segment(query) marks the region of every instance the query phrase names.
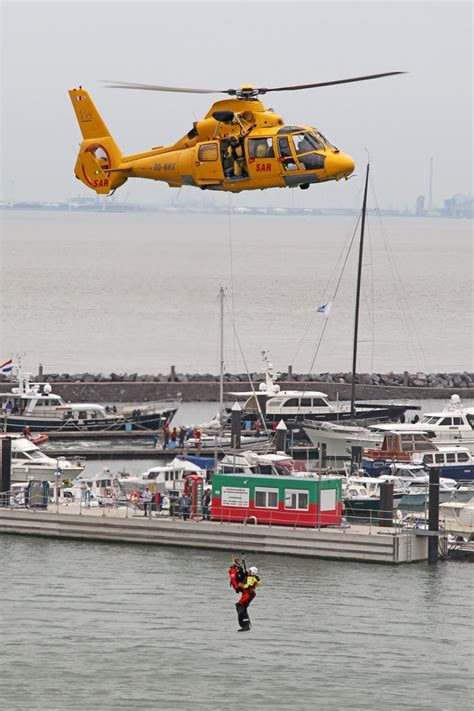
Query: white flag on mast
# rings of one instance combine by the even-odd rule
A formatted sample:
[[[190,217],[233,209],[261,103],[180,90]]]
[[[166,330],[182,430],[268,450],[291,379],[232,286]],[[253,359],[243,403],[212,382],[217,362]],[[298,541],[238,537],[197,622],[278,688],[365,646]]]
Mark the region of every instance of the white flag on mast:
[[[330,312],[332,305],[332,301],[327,301],[329,302],[324,303],[317,307],[317,313],[319,313],[325,316],[328,316]]]

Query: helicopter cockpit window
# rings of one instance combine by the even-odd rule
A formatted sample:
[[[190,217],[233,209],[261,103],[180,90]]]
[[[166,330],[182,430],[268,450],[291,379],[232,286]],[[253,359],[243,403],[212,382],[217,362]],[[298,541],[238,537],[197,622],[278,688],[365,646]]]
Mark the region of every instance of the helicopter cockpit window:
[[[213,143],[209,144],[204,144],[199,147],[199,152],[198,156],[199,160],[204,162],[209,161],[215,161],[218,159],[218,155],[217,144]]]
[[[304,132],[306,133],[296,134],[292,136],[293,141],[297,154],[301,154],[306,153],[310,151],[319,150],[323,149],[323,145],[311,134],[308,132]]]
[[[333,149],[338,150],[321,132],[315,132],[318,137],[328,146],[331,148],[335,148]]]
[[[249,139],[248,144],[249,158],[273,158],[275,154],[274,155],[273,143],[271,138],[261,138],[257,139]]]

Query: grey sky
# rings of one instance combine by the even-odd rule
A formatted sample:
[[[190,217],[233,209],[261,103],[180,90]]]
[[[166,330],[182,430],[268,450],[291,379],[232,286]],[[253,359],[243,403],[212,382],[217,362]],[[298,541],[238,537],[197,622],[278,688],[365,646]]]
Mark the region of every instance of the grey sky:
[[[346,86],[266,95],[263,100],[289,123],[317,125],[338,147],[355,157],[358,177],[345,183],[316,186],[307,191],[281,190],[240,194],[235,204],[333,206],[352,206],[358,199],[366,148],[370,151],[379,202],[386,206],[412,206],[417,195],[427,193],[429,157],[435,156],[435,204],[451,194],[471,190],[472,154],[472,14],[471,3],[396,3],[322,2],[304,3],[64,2],[3,2],[2,6],[2,199],[56,200],[89,193],[72,175],[80,136],[67,91],[80,83],[87,88],[124,154],[176,141],[207,111],[214,97],[102,89],[101,79],[202,87],[229,87],[247,83],[271,86],[325,80],[403,69],[408,75]],[[131,179],[119,193],[133,201],[168,201],[177,195],[168,186]],[[187,187],[182,198],[218,202],[227,200],[226,195],[208,195]]]

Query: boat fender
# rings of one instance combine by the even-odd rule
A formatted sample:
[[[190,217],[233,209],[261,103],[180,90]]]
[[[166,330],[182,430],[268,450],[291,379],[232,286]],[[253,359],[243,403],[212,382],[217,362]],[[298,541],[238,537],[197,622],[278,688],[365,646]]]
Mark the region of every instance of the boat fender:
[[[132,491],[129,496],[129,501],[132,503],[138,503],[140,500],[140,495],[138,491]]]

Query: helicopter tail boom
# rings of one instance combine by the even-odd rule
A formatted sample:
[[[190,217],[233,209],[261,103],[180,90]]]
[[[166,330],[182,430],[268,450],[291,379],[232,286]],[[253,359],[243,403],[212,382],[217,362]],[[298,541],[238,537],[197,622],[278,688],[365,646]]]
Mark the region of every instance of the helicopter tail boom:
[[[87,187],[99,194],[108,194],[123,184],[127,179],[129,171],[121,171],[122,154],[117,144],[113,138],[91,99],[87,91],[80,87],[69,92],[78,123],[83,137],[75,167],[75,175]]]

